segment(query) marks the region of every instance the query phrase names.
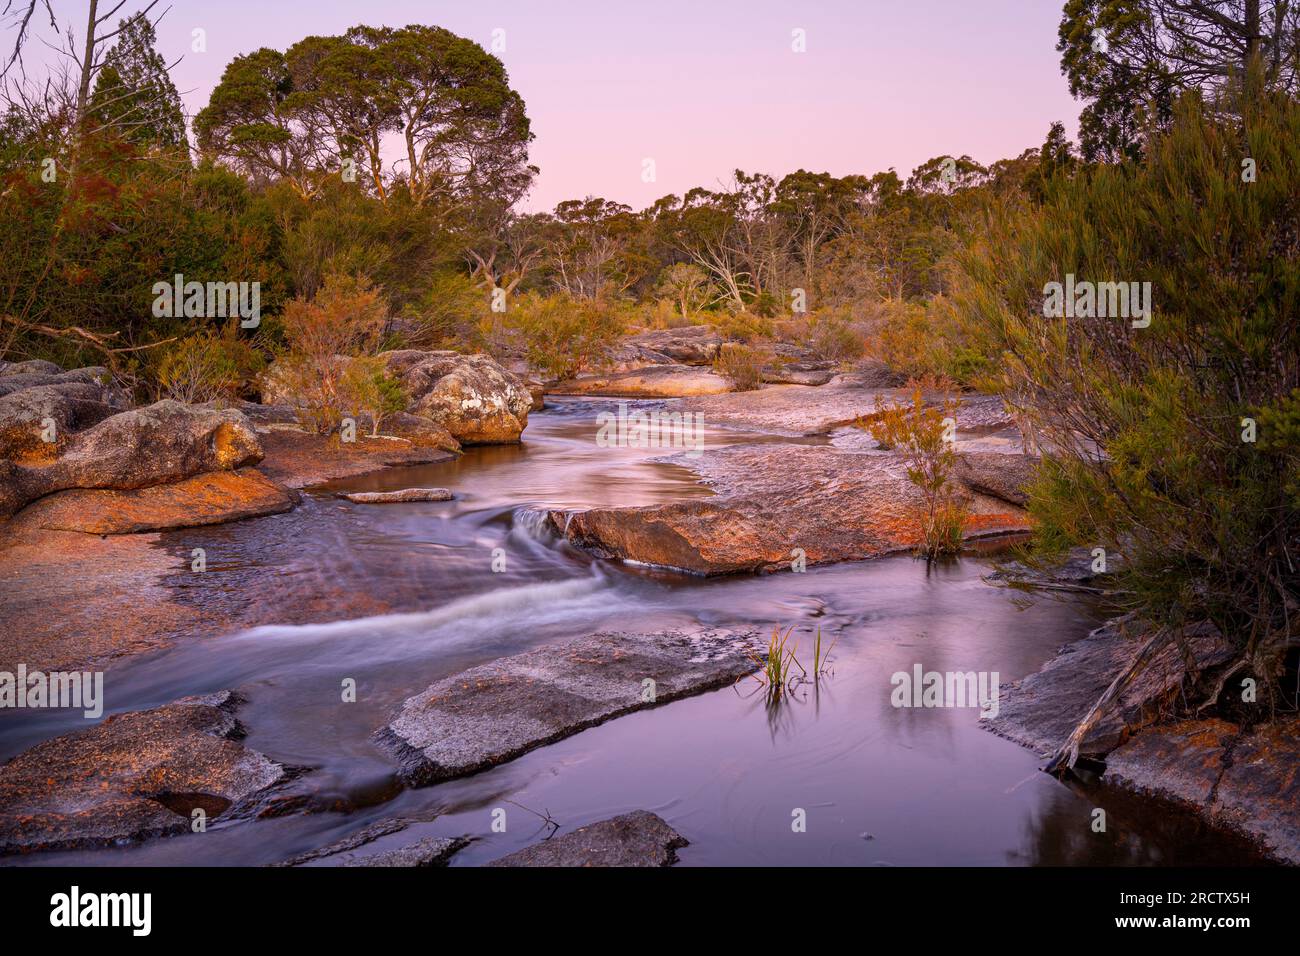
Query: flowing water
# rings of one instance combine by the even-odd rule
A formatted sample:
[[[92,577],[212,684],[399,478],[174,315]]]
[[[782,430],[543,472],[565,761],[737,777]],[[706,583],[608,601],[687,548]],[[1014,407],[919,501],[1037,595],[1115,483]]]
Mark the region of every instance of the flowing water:
[[[300,783],[334,810],[256,821],[213,822],[209,831],[122,848],[34,856],[5,863],[263,864],[340,839],[377,820],[398,817],[418,822],[374,845],[378,850],[432,834],[476,837],[452,865],[484,863],[547,836],[543,813],[568,829],[639,807],[655,811],[692,842],[679,853],[682,864],[958,865],[1253,862],[1249,852],[1184,816],[1098,787],[1068,786],[1037,771],[1039,756],[981,729],[977,709],[892,707],[890,676],[899,671],[996,671],[1005,683],[1030,672],[1097,623],[1094,609],[1074,599],[1034,598],[984,583],[992,560],[979,554],[931,568],[906,556],[809,569],[805,572],[709,579],[594,560],[544,531],[536,509],[647,504],[709,494],[689,469],[652,460],[665,451],[598,447],[594,417],[610,403],[569,399],[531,417],[522,445],[470,449],[456,461],[391,470],[314,489],[291,514],[163,535],[160,546],[182,555],[199,546],[208,552],[207,573],[179,573],[166,582],[178,602],[201,612],[238,605],[244,627],[114,665],[105,678],[108,711],[137,710],[192,694],[237,687],[249,700],[240,712],[250,746],[288,764],[314,767]],[[474,776],[423,789],[403,789],[370,737],[407,698],[437,679],[501,656],[602,629],[635,630],[794,626],[807,658],[815,628],[836,644],[829,673],[773,709],[753,680],[618,719]],[[0,722],[0,759],[48,737],[86,726],[76,715],[31,712]],[[458,496],[448,503],[356,505],[336,497],[338,490],[389,490],[414,486],[449,486]],[[705,447],[772,438],[711,429]],[[343,678],[357,681],[358,702],[340,704]],[[1105,834],[1091,831],[1096,806],[1109,812]],[[492,832],[496,809],[506,810],[506,832]],[[806,815],[806,832],[791,828],[797,809]]]

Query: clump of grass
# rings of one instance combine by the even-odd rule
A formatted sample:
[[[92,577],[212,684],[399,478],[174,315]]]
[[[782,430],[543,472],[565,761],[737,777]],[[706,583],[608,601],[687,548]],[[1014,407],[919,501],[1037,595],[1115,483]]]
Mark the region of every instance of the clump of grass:
[[[774,625],[765,655],[761,656],[751,651],[750,655],[759,666],[758,672],[752,675],[765,689],[770,703],[775,703],[790,694],[802,684],[809,682],[816,683],[827,671],[827,664],[838,637],[833,640],[829,646],[824,647],[820,627],[816,631],[813,646],[813,669],[810,673],[798,660],[798,640],[793,638],[794,625],[782,632],[780,625]]]
[[[814,665],[813,674],[814,681],[820,678],[822,674],[827,672],[827,664],[834,647],[838,640],[838,634],[823,653],[821,630],[818,626],[814,642],[813,661]]]

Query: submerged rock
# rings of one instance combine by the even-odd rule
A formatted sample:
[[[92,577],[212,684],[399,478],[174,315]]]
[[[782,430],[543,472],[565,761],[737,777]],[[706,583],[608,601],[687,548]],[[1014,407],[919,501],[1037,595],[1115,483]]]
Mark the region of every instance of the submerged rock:
[[[1059,748],[1119,674],[1130,664],[1143,641],[1127,636],[1123,621],[1112,621],[1067,646],[1037,672],[1003,689],[997,716],[985,722],[986,728],[1046,755]],[[1159,718],[1180,685],[1185,667],[1182,651],[1174,644],[1158,652],[1081,744],[1080,755],[1102,758],[1139,729]],[[1233,654],[1227,642],[1213,628],[1203,628],[1188,634],[1188,651],[1202,670],[1227,661]]]
[[[1109,783],[1193,809],[1214,824],[1245,835],[1274,859],[1300,866],[1300,718],[1290,716],[1246,732],[1234,724],[1216,719],[1183,721],[1142,731],[1107,756],[1104,779]]]
[[[348,500],[357,503],[431,502],[451,501],[454,496],[450,490],[443,488],[409,488],[400,490],[387,492],[359,492],[347,493],[340,495]]]
[[[402,778],[410,785],[424,785],[484,770],[618,716],[731,683],[758,668],[751,635],[723,631],[698,635],[601,633],[561,645],[546,646],[467,670],[438,682],[406,701],[397,717],[376,735],[381,745],[398,758]]]
[[[38,500],[14,517],[15,526],[110,535],[202,526],[286,512],[296,506],[300,497],[297,492],[283,488],[251,467],[234,471],[210,472],[176,482],[128,491],[74,489],[53,494]]]
[[[892,455],[844,453],[828,446],[761,444],[724,447],[697,459],[679,457],[670,460],[698,470],[716,496],[643,507],[603,508],[573,513],[553,511],[549,516],[553,528],[570,542],[607,559],[629,560],[708,575],[789,569],[800,554],[807,565],[868,558],[912,548],[920,541],[921,494],[907,478],[902,460]],[[957,489],[971,511],[965,533],[970,537],[1029,529],[1027,518],[1019,508]]]
[[[639,810],[589,825],[531,846],[488,864],[494,867],[664,867],[677,862],[676,850],[686,846],[690,843],[655,814],[644,810]]]
[[[667,398],[704,395],[716,395],[732,391],[732,384],[727,378],[708,369],[682,365],[654,365],[602,375],[587,375],[558,383],[549,390],[552,394],[601,396],[631,398]]]
[[[452,856],[471,842],[465,837],[426,837],[411,843],[375,852],[357,852],[393,834],[405,831],[411,825],[409,820],[381,820],[329,845],[294,857],[276,865],[283,867],[299,866],[315,862],[346,867],[424,867],[445,866]]]
[[[192,811],[202,808],[208,820],[244,814],[295,772],[239,742],[245,734],[234,713],[241,699],[231,691],[183,699],[155,709],[113,715],[97,725],[48,740],[16,756],[0,768],[0,854],[115,844],[191,831]]]

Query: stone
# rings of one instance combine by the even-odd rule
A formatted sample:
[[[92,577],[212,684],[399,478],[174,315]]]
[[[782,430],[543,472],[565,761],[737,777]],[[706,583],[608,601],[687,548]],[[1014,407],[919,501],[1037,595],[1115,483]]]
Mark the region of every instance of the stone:
[[[1086,637],[1070,643],[1036,673],[1003,688],[997,717],[984,722],[986,728],[1046,755],[1060,747],[1121,671],[1129,665],[1143,641],[1128,635],[1129,630],[1141,636],[1145,629],[1127,619],[1116,619],[1096,629]],[[1182,652],[1171,644],[1157,653],[1080,746],[1081,756],[1103,757],[1138,730],[1159,719],[1181,683],[1184,670]],[[1232,658],[1232,649],[1214,629],[1205,626],[1188,634],[1188,649],[1201,669],[1213,667]]]
[[[245,732],[234,715],[241,699],[231,691],[183,699],[159,708],[113,715],[93,726],[44,741],[0,766],[0,854],[121,844],[191,831],[193,809],[203,808],[209,822],[250,813],[262,799],[297,772],[240,743]]]
[[[103,535],[124,534],[209,525],[286,512],[296,506],[300,498],[296,492],[283,488],[251,467],[232,471],[209,472],[176,482],[127,491],[109,490],[71,489],[40,498],[14,517],[15,524],[51,530],[74,531]]]
[[[680,328],[657,330],[639,333],[623,340],[610,354],[610,366],[617,371],[626,371],[654,365],[710,366],[718,356],[724,339],[709,326],[686,326]]]
[[[716,448],[700,457],[677,456],[666,460],[697,470],[715,496],[642,507],[597,508],[579,512],[550,511],[550,525],[573,544],[602,557],[678,569],[702,575],[788,570],[799,548],[807,565],[871,558],[914,548],[920,542],[922,497],[906,476],[905,464],[895,455],[845,453],[828,446],[763,443]],[[957,491],[969,510],[966,537],[1024,531],[1030,528],[1025,513],[998,500]]]
[[[65,439],[53,460],[32,465],[10,462],[0,488],[0,516],[10,515],[29,502],[47,494],[72,488],[135,489],[185,479],[205,472],[238,468],[260,462],[263,453],[257,436],[248,420],[239,411],[194,407],[166,399],[147,407],[119,413]]]
[[[399,350],[381,354],[389,374],[400,380],[410,400],[405,412],[426,418],[439,425],[461,444],[493,444],[518,442],[525,426],[534,399],[523,381],[486,355],[465,355],[452,351]]]
[[[1289,715],[1248,731],[1221,719],[1186,720],[1145,729],[1107,756],[1104,779],[1107,783],[1193,809],[1211,823],[1247,837],[1269,857],[1283,863],[1300,866],[1300,718]]]
[[[709,369],[669,363],[607,374],[587,375],[557,383],[548,391],[558,395],[582,395],[633,398],[671,398],[675,397],[723,394],[732,391],[732,384],[727,378]]]
[[[438,502],[452,500],[454,496],[447,488],[409,488],[400,490],[387,492],[362,492],[344,493],[340,496],[356,503],[431,502]]]
[[[1028,502],[1027,488],[1035,475],[1041,461],[1038,457],[1021,454],[1005,454],[997,452],[965,452],[958,454],[954,474],[972,490],[989,495],[1020,507],[1025,507]]]
[[[410,785],[422,786],[484,770],[619,716],[735,682],[759,667],[753,634],[718,631],[697,635],[600,633],[560,645],[545,646],[483,665],[441,680],[406,700],[399,714],[375,735],[381,745],[398,759],[401,778]],[[654,680],[654,701],[645,700],[645,680]]]
[[[637,811],[581,827],[571,833],[561,834],[490,863],[491,867],[662,867],[677,863],[676,851],[690,843],[655,814],[644,810]]]
[[[380,820],[341,840],[274,865],[282,867],[300,866],[309,863],[322,861],[326,864],[347,867],[422,867],[445,866],[452,856],[471,842],[465,837],[426,837],[412,843],[368,853],[357,852],[391,835],[407,830],[411,821],[401,820]]]

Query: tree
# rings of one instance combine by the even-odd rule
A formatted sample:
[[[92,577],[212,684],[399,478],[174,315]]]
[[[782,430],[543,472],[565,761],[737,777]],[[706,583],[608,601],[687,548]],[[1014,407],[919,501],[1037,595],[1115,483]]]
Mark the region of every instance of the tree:
[[[99,125],[117,130],[123,138],[136,143],[185,151],[188,147],[184,118],[179,95],[169,75],[167,65],[155,48],[156,35],[153,23],[144,14],[137,14],[119,24],[117,41],[106,53],[90,103],[90,109]]]
[[[238,57],[227,66],[206,107],[197,114],[194,123],[198,148],[208,157],[221,160],[253,180],[285,179],[305,199],[316,193],[325,159],[321,131],[306,123],[290,99],[294,86],[284,54],[265,47],[248,55]]]
[[[1292,0],[1066,0],[1059,31],[1062,72],[1068,76],[1072,95],[1089,101],[1080,118],[1080,138],[1085,159],[1112,161],[1136,157],[1150,130],[1165,128],[1171,120],[1173,103],[1180,91],[1197,88],[1216,109],[1240,114],[1242,100],[1254,100],[1263,90],[1274,89],[1295,94],[1300,77],[1300,4]]]

